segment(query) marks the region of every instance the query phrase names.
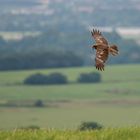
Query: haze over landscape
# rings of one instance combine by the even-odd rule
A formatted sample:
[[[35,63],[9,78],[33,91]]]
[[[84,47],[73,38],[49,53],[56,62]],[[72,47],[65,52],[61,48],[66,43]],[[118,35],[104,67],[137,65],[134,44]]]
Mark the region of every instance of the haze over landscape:
[[[35,137],[40,140],[47,138],[53,140],[56,138],[69,139],[72,135],[75,140],[83,138],[88,139],[97,138],[112,140],[125,139],[140,139],[140,110],[140,73],[140,1],[138,0],[48,0],[0,0],[0,91],[0,140],[28,139],[29,137],[34,140]],[[90,35],[93,28],[99,29],[111,44],[116,44],[119,49],[119,55],[114,57],[110,56],[105,66],[105,71],[101,72],[95,69],[95,51],[90,48],[95,42]],[[88,131],[85,133],[80,130],[82,125],[87,129],[91,124],[97,125],[97,131]],[[45,133],[42,129],[49,129]],[[57,129],[66,131],[61,133]],[[5,130],[10,130],[8,134]],[[112,129],[103,129],[108,127]]]
[[[2,31],[3,30],[8,30],[12,29],[17,30],[22,30],[22,29],[31,31],[34,30],[44,30],[44,26],[46,28],[47,25],[52,25],[57,24],[59,23],[68,25],[70,24],[74,26],[75,23],[86,26],[101,26],[106,27],[104,26],[119,27],[139,27],[140,25],[140,15],[138,14],[140,10],[140,1],[138,0],[127,0],[127,4],[126,5],[126,1],[120,0],[113,1],[111,0],[107,0],[105,1],[101,0],[95,1],[97,0],[73,0],[69,1],[63,0],[12,0],[2,0],[0,1],[1,13],[0,15],[2,19],[3,19],[0,25]]]

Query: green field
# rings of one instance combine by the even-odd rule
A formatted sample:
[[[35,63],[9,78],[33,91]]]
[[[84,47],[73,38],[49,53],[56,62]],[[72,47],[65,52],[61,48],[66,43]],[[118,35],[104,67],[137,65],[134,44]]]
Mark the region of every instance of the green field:
[[[22,84],[24,79],[28,76],[32,74],[37,73],[49,74],[53,72],[58,72],[62,73],[67,76],[70,82],[75,82],[76,78],[78,77],[80,73],[86,73],[96,71],[95,68],[96,67],[79,67],[75,68],[60,68],[56,69],[32,70],[27,70],[21,71],[23,70],[17,71],[8,71],[0,72],[0,85],[4,85],[5,84],[9,85],[18,84]],[[117,65],[113,66],[107,66],[104,72],[100,72],[102,75],[102,81],[105,82],[120,82],[125,81],[123,82],[130,81],[136,81],[140,80],[139,69],[140,71],[140,65]]]
[[[98,84],[80,84],[76,83],[77,77],[82,73],[86,73],[96,71],[94,67],[70,68],[49,69],[39,70],[12,71],[0,72],[0,129],[7,129],[24,127],[32,125],[38,126],[42,128],[72,129],[76,129],[79,124],[83,121],[94,121],[98,122],[107,127],[119,127],[137,125],[135,126],[140,126],[140,73],[140,65],[116,65],[114,66],[107,66],[105,72],[100,72],[102,77],[102,82]],[[35,73],[49,74],[53,72],[59,72],[64,74],[67,76],[70,83],[65,85],[61,85],[31,86],[23,85],[23,80],[28,76]],[[42,100],[46,106],[41,108],[21,106],[21,105],[30,104],[39,99]],[[2,106],[8,103],[16,103],[17,107],[9,107]]]
[[[136,127],[131,127],[133,128],[109,128],[101,130],[89,131],[72,131],[64,130],[66,131],[50,130],[16,130],[16,129],[13,131],[0,131],[0,140],[139,140],[140,138],[140,128]]]

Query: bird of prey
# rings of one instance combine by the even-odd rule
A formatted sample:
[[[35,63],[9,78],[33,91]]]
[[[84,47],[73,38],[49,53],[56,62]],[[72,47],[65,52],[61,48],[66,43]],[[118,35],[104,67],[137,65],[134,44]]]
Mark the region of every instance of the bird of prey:
[[[106,61],[108,58],[109,54],[112,54],[114,56],[118,54],[118,47],[116,45],[112,45],[108,44],[108,42],[103,36],[100,31],[95,29],[95,31],[93,28],[93,31],[91,31],[92,36],[96,43],[91,47],[94,48],[96,51],[95,63],[96,69],[103,71],[104,70],[104,66]]]

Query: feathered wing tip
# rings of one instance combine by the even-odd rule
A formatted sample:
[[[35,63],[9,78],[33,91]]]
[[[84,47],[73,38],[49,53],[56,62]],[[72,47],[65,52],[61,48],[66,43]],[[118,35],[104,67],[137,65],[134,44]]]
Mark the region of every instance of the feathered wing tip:
[[[119,54],[118,47],[115,45],[111,45],[109,48],[109,53],[110,53],[114,56]]]
[[[99,30],[95,29],[92,30],[94,31],[91,31],[92,36],[97,35],[101,35],[101,32]]]

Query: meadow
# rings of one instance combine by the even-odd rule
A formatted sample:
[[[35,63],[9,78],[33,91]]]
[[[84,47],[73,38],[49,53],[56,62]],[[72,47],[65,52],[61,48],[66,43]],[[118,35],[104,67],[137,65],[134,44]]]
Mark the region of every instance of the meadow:
[[[63,131],[53,130],[44,130],[46,129],[38,130],[16,130],[16,129],[13,131],[0,131],[0,140],[139,140],[140,138],[140,128],[136,127],[131,127],[133,128],[109,128],[100,130],[88,131],[75,131],[67,130]]]
[[[27,127],[33,125],[43,128],[66,129],[76,129],[81,122],[86,121],[95,121],[100,123],[106,127],[119,127],[136,126],[140,126],[140,74],[140,65],[117,65],[113,66],[107,66],[105,71],[100,73],[102,77],[102,83],[80,84],[76,82],[77,77],[82,73],[86,73],[96,71],[94,67],[61,68],[55,69],[34,70],[14,71],[6,71],[0,72],[0,129],[14,129],[23,127]],[[70,84],[62,85],[54,85],[34,86],[24,85],[23,82],[25,78],[32,74],[38,73],[49,74],[55,72],[59,72],[67,76]],[[37,100],[42,100],[45,106],[40,108],[31,106],[29,107],[23,106],[19,106],[26,103],[31,103]],[[5,104],[10,103],[16,103],[17,106],[2,106]]]

